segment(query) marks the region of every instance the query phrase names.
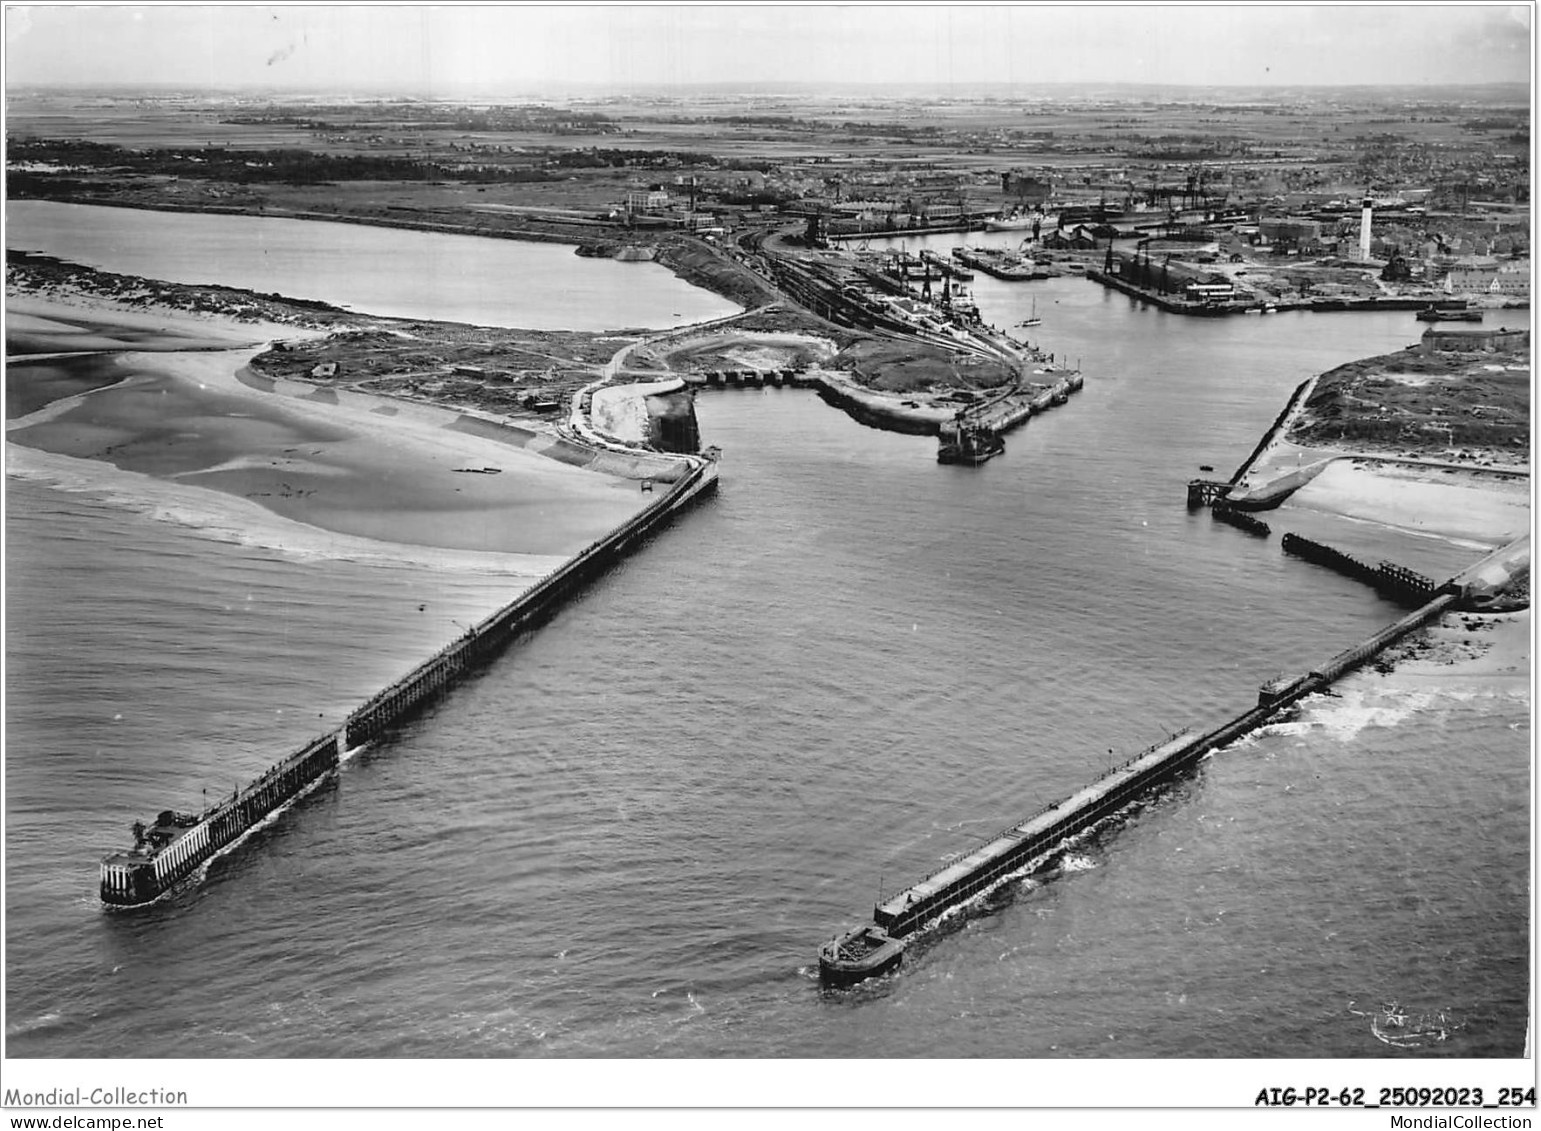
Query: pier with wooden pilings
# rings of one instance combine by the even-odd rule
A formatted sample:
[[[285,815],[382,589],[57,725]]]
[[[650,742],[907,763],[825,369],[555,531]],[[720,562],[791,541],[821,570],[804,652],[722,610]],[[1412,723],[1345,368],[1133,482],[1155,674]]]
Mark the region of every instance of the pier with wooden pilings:
[[[1265,724],[1282,710],[1310,694],[1322,691],[1397,641],[1456,607],[1464,597],[1459,583],[1454,579],[1427,603],[1363,641],[1299,675],[1272,680],[1259,690],[1257,705],[1207,730],[1183,730],[1152,746],[1072,796],[1048,806],[875,906],[871,923],[839,936],[819,949],[820,979],[829,988],[843,988],[898,968],[908,942],[942,923],[949,912],[971,903],[1013,877],[1030,873],[1051,860],[1069,838],[1087,831],[1178,776],[1191,771],[1205,754],[1227,745]],[[862,948],[848,945],[861,935]]]
[[[345,751],[376,739],[449,690],[469,672],[487,663],[514,639],[549,619],[578,591],[698,498],[716,489],[718,478],[716,449],[703,455],[679,457],[687,469],[646,507],[354,710],[338,730],[318,737],[274,765],[254,781],[197,815],[164,811],[151,827],[136,823],[134,848],[105,856],[100,865],[100,897],[107,906],[124,910],[156,902],[209,858],[239,840],[252,826],[316,785],[336,768]]]
[[[1233,485],[1228,482],[1198,478],[1190,480],[1187,486],[1187,506],[1193,509],[1205,506],[1211,506],[1228,496]]]
[[[1326,544],[1289,532],[1283,536],[1281,547],[1284,552],[1366,583],[1383,595],[1406,604],[1417,604],[1429,600],[1440,587],[1434,580],[1398,564],[1384,561],[1372,566]]]
[[[469,670],[503,649],[512,639],[550,618],[568,599],[696,497],[717,487],[717,460],[713,457],[686,457],[690,466],[686,474],[635,516],[575,556],[505,606],[465,632],[463,636],[377,694],[350,715],[344,726],[345,743],[349,748],[371,740],[449,688]]]
[[[1265,538],[1270,536],[1271,528],[1267,523],[1251,514],[1229,505],[1221,498],[1215,502],[1211,509],[1212,518],[1257,536]]]
[[[1374,570],[1324,546],[1325,556],[1352,562],[1355,569],[1376,574],[1417,607],[1372,635],[1302,673],[1274,678],[1259,687],[1256,705],[1203,732],[1181,731],[1145,750],[1073,796],[1046,807],[874,907],[872,920],[827,942],[819,951],[820,979],[827,988],[844,988],[899,968],[908,943],[1006,881],[1042,867],[1064,847],[1067,838],[1085,832],[1194,767],[1205,754],[1221,748],[1257,729],[1306,696],[1324,691],[1407,636],[1454,610],[1493,611],[1527,606],[1531,539],[1528,533],[1439,584],[1403,568],[1385,564]],[[1299,553],[1300,542],[1288,535],[1290,552]]]

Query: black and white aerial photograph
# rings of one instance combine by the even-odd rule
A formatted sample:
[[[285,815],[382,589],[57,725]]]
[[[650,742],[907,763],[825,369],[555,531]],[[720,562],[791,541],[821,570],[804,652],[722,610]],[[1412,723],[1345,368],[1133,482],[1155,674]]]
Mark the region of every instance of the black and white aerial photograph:
[[[1065,1125],[1108,1127],[1182,1108],[1361,1110],[1353,1127],[1466,1113],[1449,1127],[1527,1127],[1535,1109],[1531,547],[1532,3],[17,5],[5,7],[3,1111],[83,1127],[253,1127],[251,1113],[305,1127],[491,1126],[511,1108],[645,1110],[812,1108],[835,1120],[935,1121],[936,1110],[1056,1108]]]

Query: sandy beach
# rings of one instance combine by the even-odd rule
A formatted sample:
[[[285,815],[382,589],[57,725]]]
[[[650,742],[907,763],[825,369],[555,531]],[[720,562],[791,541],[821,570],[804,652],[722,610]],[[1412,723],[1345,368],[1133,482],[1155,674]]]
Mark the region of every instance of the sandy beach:
[[[1500,614],[1451,613],[1387,653],[1380,661],[1381,678],[1389,688],[1412,692],[1431,691],[1529,702],[1531,686],[1532,609]]]
[[[133,349],[148,351],[172,351],[227,348],[265,343],[275,339],[319,336],[324,331],[263,321],[245,321],[216,315],[134,306],[82,294],[56,292],[45,294],[7,294],[5,301],[7,353],[28,354],[90,350]]]
[[[1429,467],[1337,459],[1291,497],[1292,504],[1492,548],[1505,544],[1528,532],[1530,525],[1530,488],[1528,480]]]
[[[649,499],[636,484],[549,460],[522,448],[446,427],[453,414],[381,413],[358,397],[333,405],[265,392],[238,381],[236,374],[270,339],[314,333],[293,327],[163,311],[138,311],[89,300],[7,296],[8,351],[23,347],[59,354],[121,348],[104,374],[104,356],[70,357],[10,366],[10,381],[48,403],[7,422],[9,443],[76,460],[104,461],[125,473],[220,492],[306,526],[378,542],[497,554],[570,556],[639,510]],[[53,400],[32,387],[51,378],[61,383]],[[89,374],[72,385],[69,374],[84,369]]]

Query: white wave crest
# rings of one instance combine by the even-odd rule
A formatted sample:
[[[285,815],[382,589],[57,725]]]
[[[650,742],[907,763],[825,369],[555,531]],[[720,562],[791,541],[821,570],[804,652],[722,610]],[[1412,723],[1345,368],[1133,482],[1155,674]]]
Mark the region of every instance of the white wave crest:
[[[64,1019],[63,1014],[56,1011],[51,1011],[27,1020],[9,1023],[6,1028],[7,1035],[12,1036],[49,1029],[60,1025]]]
[[[1311,731],[1323,731],[1339,741],[1351,741],[1366,727],[1383,728],[1394,727],[1416,714],[1426,713],[1437,706],[1442,694],[1425,689],[1400,689],[1384,684],[1357,686],[1351,683],[1343,685],[1335,696],[1312,696],[1303,702],[1300,718],[1293,723],[1281,724],[1278,733],[1302,734]],[[1283,727],[1297,728],[1286,731]]]

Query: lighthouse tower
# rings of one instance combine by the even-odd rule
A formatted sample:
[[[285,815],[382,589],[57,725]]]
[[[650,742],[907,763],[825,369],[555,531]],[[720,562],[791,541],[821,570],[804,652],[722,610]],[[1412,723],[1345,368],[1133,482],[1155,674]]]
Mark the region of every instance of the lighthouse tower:
[[[1359,236],[1359,253],[1358,258],[1362,261],[1368,261],[1370,257],[1372,218],[1372,199],[1366,196],[1362,203],[1361,225]]]

